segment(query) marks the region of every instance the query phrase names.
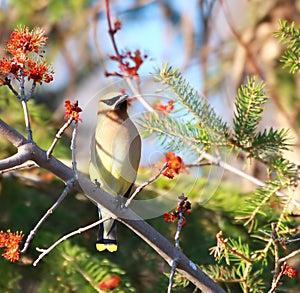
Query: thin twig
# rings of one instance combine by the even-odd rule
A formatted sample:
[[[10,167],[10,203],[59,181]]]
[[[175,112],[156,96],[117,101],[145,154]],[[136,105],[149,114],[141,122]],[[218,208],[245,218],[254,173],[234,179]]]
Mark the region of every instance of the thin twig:
[[[181,229],[182,231],[183,219],[183,213],[184,212],[180,211],[178,213],[179,218],[178,222],[177,229],[174,239],[175,239],[175,246],[179,251],[180,249],[180,244],[179,244]],[[177,266],[178,261],[179,261],[178,257],[177,257],[173,259],[172,265],[169,280],[168,288],[167,293],[171,293],[172,291],[172,287],[174,280],[175,273]]]
[[[12,85],[11,82],[11,81],[7,76],[5,79],[6,84],[8,87],[12,92],[18,99],[20,98],[19,94]]]
[[[278,261],[279,263],[284,262],[293,257],[299,254],[300,253],[300,249],[298,249],[292,252],[288,255],[279,259]]]
[[[293,200],[294,195],[293,193],[289,193],[291,194],[286,198],[286,202],[278,220],[277,219],[276,225],[272,226],[272,231],[274,230],[276,232],[275,236],[277,234],[281,225],[282,221],[283,221],[290,203],[294,203],[294,198]],[[257,255],[256,261],[259,261],[264,258],[271,246],[274,240],[274,232],[272,232],[272,236],[270,238],[265,247],[258,256]]]
[[[128,76],[124,76],[124,78],[132,92],[133,92],[134,97],[136,97],[146,109],[150,112],[154,112],[154,110],[152,106],[147,102],[139,89],[139,86],[137,89],[133,84],[131,78]]]
[[[300,241],[300,238],[296,238],[294,239],[287,239],[286,242],[287,243],[297,242]]]
[[[275,223],[271,223],[272,231],[272,237],[274,241],[273,240],[274,246],[274,271],[272,283],[272,287],[276,284],[278,275],[279,275],[279,255],[278,242],[276,241],[277,237],[276,227]]]
[[[179,211],[178,216],[179,214],[179,219],[177,227],[177,230],[175,236],[175,247],[179,249],[180,249],[179,238],[180,240],[180,234],[182,229],[183,221],[183,212]]]
[[[27,135],[28,141],[32,142],[33,140],[32,136],[32,132],[30,122],[29,113],[27,103],[27,101],[22,99],[21,102],[23,108],[25,123]]]
[[[37,232],[41,226],[47,219],[55,210],[60,204],[68,194],[73,186],[75,182],[75,178],[71,178],[67,183],[65,188],[60,196],[57,200],[47,211],[44,215],[30,232],[27,238],[23,248],[20,252],[24,254],[27,250],[34,236]]]
[[[146,182],[137,187],[135,191],[126,202],[124,206],[127,207],[129,206],[132,201],[144,188],[152,183],[159,178],[161,174],[165,171],[167,167],[167,163],[166,162],[163,166],[156,175],[155,175]]]
[[[174,280],[174,278],[175,274],[178,261],[178,258],[175,258],[172,263],[171,272],[170,271],[169,282],[167,292],[167,293],[171,293],[172,291],[172,287]]]
[[[55,136],[55,137],[50,147],[47,151],[47,158],[49,159],[58,141],[62,136],[62,135],[66,129],[70,126],[74,118],[72,117],[70,117],[66,123],[61,127]]]
[[[20,94],[19,98],[21,102],[23,108],[25,123],[28,140],[29,142],[33,141],[32,134],[31,126],[30,124],[30,120],[27,102],[28,100],[26,99],[25,92],[25,79],[24,70],[21,70],[20,90]]]
[[[272,293],[276,292],[276,290],[279,284],[279,282],[283,275],[286,268],[286,264],[285,262],[281,268],[281,270],[277,276],[277,277],[273,283],[272,281],[272,286],[270,290],[269,289],[268,293]]]
[[[212,164],[212,162],[201,162],[197,163],[185,164],[186,169],[187,168],[202,167],[207,166],[211,166]]]
[[[108,31],[115,53],[118,61],[120,65],[123,65],[123,62],[122,57],[118,49],[118,47],[116,43],[115,36],[116,31],[113,29],[112,24],[111,17],[110,13],[109,0],[106,0],[105,3],[106,14],[108,26]],[[141,93],[141,91],[133,85],[129,72],[127,71],[125,67],[123,71],[125,74],[123,78],[127,83],[132,91],[134,95],[148,111],[153,112],[154,112],[154,110],[151,105],[147,102]]]
[[[22,100],[26,101],[25,96],[25,76],[24,71],[25,70],[21,69],[21,80],[19,80],[20,84],[20,100]]]
[[[16,171],[24,169],[28,169],[34,167],[38,167],[38,166],[35,162],[31,161],[27,162],[26,162],[20,165],[9,168],[2,170],[0,170],[0,175],[4,174],[9,172]]]
[[[266,184],[262,181],[258,179],[231,165],[219,159],[208,153],[204,152],[201,153],[201,154],[203,158],[209,161],[213,165],[221,167],[225,170],[226,170],[243,178],[259,186],[266,186]],[[289,197],[288,195],[279,191],[276,191],[275,194],[279,197],[284,199],[288,199]],[[300,202],[292,198],[291,203],[293,204],[297,207],[299,208],[300,206]]]
[[[65,235],[58,240],[49,247],[50,248],[44,249],[37,248],[36,247],[37,251],[42,252],[36,260],[34,261],[33,266],[36,266],[42,258],[52,251],[54,248],[64,241],[73,236],[77,234],[81,234],[81,233],[94,227],[97,226],[107,220],[111,219],[111,217],[107,217],[93,223],[89,225],[78,229],[70,233]]]
[[[253,264],[254,260],[246,256],[236,248],[235,247],[231,247],[229,243],[228,242],[228,238],[225,239],[224,240],[222,231],[221,231],[216,234],[217,242],[217,247],[213,249],[209,249],[212,251],[214,250],[215,251],[214,254],[215,258],[219,255],[219,251],[222,250],[228,250],[231,254],[235,255],[246,262],[250,264]]]
[[[33,96],[34,91],[36,87],[36,81],[33,81],[31,88],[28,92],[25,98],[26,102],[27,101]]]
[[[78,178],[77,166],[76,155],[76,141],[78,126],[78,121],[75,121],[75,126],[72,133],[71,145],[70,147],[72,155],[72,167],[74,171],[75,180],[79,179]]]

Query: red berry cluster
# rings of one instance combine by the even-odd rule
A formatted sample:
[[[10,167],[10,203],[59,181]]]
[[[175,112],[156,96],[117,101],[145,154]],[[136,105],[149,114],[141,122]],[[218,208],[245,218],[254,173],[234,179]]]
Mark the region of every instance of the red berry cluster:
[[[187,200],[189,199],[183,195],[185,194],[182,194],[179,198],[180,202],[179,202],[177,207],[175,211],[168,212],[164,214],[164,218],[166,222],[175,222],[176,218],[179,221],[182,216],[183,221],[182,223],[182,227],[186,225],[186,219],[184,215],[189,215],[191,212],[191,202]]]

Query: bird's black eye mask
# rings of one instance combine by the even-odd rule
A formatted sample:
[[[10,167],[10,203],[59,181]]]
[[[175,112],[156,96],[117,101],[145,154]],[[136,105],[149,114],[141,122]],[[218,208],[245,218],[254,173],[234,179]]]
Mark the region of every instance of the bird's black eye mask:
[[[113,106],[118,100],[121,100],[119,99],[125,95],[121,95],[121,94],[119,95],[114,97],[110,99],[103,100],[100,102],[102,102],[109,106]]]

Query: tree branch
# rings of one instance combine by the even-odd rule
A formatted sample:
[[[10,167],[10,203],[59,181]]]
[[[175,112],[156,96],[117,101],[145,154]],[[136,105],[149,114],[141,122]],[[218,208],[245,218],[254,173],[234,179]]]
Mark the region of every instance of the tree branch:
[[[211,293],[225,292],[222,288],[199,269],[189,258],[176,248],[163,236],[159,233],[150,225],[136,214],[130,208],[120,208],[120,204],[112,197],[94,184],[82,174],[78,173],[78,181],[74,184],[74,188],[83,191],[92,202],[97,203],[106,208],[112,215],[112,216],[132,230],[154,249],[160,255],[171,265],[175,259],[178,259],[177,270],[204,292]],[[52,157],[48,160],[46,151],[38,147],[35,143],[27,141],[24,137],[1,120],[0,121],[0,133],[4,135],[7,133],[7,137],[14,145],[18,145],[22,151],[23,155],[37,163],[41,167],[51,172],[66,182],[75,177],[74,171],[58,160]]]
[[[13,128],[7,124],[1,119],[0,120],[0,134],[2,135],[8,140],[16,147],[18,147],[26,143],[27,141],[25,137],[18,132]]]
[[[18,166],[24,163],[29,160],[30,160],[31,154],[25,151],[25,152],[22,151],[20,146],[18,153],[17,153],[7,158],[0,160],[0,170],[4,170],[9,169],[13,167]]]

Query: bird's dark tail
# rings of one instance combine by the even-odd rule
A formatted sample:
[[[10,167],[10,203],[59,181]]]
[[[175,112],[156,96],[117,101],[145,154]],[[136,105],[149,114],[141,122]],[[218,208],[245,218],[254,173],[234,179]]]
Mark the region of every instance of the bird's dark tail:
[[[96,248],[99,252],[100,251],[108,250],[109,252],[113,252],[117,251],[118,246],[117,241],[117,230],[116,221],[112,219],[110,219],[100,224],[97,237]],[[100,219],[102,219],[102,215],[103,213],[100,208],[98,208],[99,218]]]

